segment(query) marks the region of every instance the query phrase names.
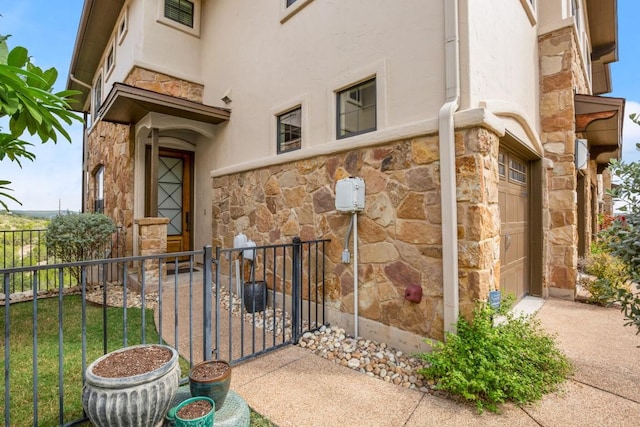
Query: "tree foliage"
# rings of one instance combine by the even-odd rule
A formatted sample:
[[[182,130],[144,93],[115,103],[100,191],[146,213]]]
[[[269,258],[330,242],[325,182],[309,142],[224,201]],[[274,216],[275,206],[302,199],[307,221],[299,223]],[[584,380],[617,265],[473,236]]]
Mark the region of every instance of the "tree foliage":
[[[50,140],[57,143],[58,133],[71,143],[71,138],[62,123],[71,125],[74,120],[81,121],[80,117],[70,111],[70,97],[78,93],[75,91],[64,91],[53,93],[53,87],[59,74],[55,68],[44,70],[32,63],[26,48],[19,46],[9,50],[6,40],[9,36],[0,36],[0,119],[8,117],[8,129],[0,127],[0,161],[7,159],[22,165],[21,160],[35,160],[35,155],[31,150],[32,144],[20,138],[27,132],[32,136],[36,136],[44,143]],[[11,181],[0,179],[0,205],[8,210],[5,200],[9,199],[19,203],[17,199],[9,194]]]
[[[618,178],[618,183],[608,192],[614,199],[623,202],[620,211],[624,214],[617,217],[606,229],[601,232],[601,236],[611,253],[616,256],[626,264],[628,278],[635,284],[636,290],[619,289],[617,299],[621,305],[627,321],[626,325],[635,326],[640,334],[640,162],[632,162],[628,163],[612,160],[610,166],[611,173]],[[633,114],[629,116],[636,124],[640,124],[640,116]],[[636,148],[640,149],[640,144],[636,144]]]
[[[106,257],[105,249],[116,229],[112,220],[104,214],[90,213],[62,215],[54,217],[47,226],[46,240],[47,248],[58,258],[63,262],[72,262]],[[79,270],[71,270],[75,278],[80,281]]]

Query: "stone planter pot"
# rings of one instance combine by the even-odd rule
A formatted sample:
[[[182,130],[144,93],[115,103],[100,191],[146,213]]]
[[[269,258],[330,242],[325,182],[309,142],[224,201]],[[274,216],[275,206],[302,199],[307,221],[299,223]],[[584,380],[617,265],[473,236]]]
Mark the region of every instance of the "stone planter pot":
[[[210,360],[201,362],[192,367],[189,374],[189,379],[190,391],[192,396],[203,396],[211,398],[215,403],[215,410],[219,411],[224,404],[227,395],[230,388],[232,368],[228,362],[223,360]],[[207,371],[215,365],[222,365],[227,368],[222,374],[218,375],[202,377],[202,372]]]
[[[82,394],[83,407],[88,417],[94,425],[102,427],[154,426],[161,425],[177,391],[181,374],[178,362],[179,357],[177,351],[171,347],[165,345],[151,344],[144,344],[120,349],[102,356],[87,367],[85,374],[86,378]],[[154,346],[169,350],[171,354],[170,360],[159,368],[142,374],[109,378],[97,375],[94,371],[99,363],[117,353],[122,353],[134,349]]]

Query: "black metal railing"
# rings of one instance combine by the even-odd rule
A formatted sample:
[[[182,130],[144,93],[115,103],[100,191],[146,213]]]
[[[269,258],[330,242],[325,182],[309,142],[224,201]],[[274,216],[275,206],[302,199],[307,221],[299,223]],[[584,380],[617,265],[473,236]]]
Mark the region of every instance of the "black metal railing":
[[[46,229],[32,229],[30,230],[0,230],[0,269],[56,264],[61,262],[46,245]],[[124,250],[126,229],[119,227],[105,247],[103,252],[106,258],[111,257],[115,258],[124,256]],[[33,271],[27,270],[17,274],[13,275],[10,288],[11,293],[30,292],[33,279],[31,275]],[[58,277],[54,274],[45,274],[41,272],[38,278],[39,290],[47,289],[54,290],[58,288]],[[78,286],[78,280],[74,282],[64,281],[70,286]],[[89,283],[93,280],[91,276],[92,272],[89,272]]]
[[[215,259],[210,245],[199,251],[43,265],[27,266],[0,269],[2,290],[9,298],[13,276],[28,273],[34,293],[33,298],[24,303],[6,304],[0,308],[0,327],[4,332],[1,343],[4,353],[4,376],[0,385],[0,394],[4,394],[4,405],[0,410],[5,425],[75,425],[86,420],[81,405],[81,389],[87,364],[103,354],[126,346],[150,342],[164,343],[178,348],[183,360],[182,383],[187,381],[185,369],[202,360],[222,357],[233,364],[298,341],[301,334],[325,324],[324,299],[325,240],[306,242],[295,239],[291,244],[263,246],[251,248],[216,249]],[[56,298],[40,299],[44,295],[51,296],[52,289],[41,286],[42,274],[56,276]],[[73,268],[80,270],[80,284],[74,288],[69,270]],[[251,293],[259,282],[265,284],[263,297]],[[114,288],[121,301],[109,307]],[[246,282],[238,273],[241,264],[247,267]]]
[[[303,241],[295,237],[292,243],[243,248],[217,249],[215,262],[216,270],[215,309],[217,313],[227,309],[227,318],[216,321],[215,358],[222,358],[234,363],[263,354],[288,344],[296,343],[304,332],[314,330],[325,324],[325,247],[329,240]]]

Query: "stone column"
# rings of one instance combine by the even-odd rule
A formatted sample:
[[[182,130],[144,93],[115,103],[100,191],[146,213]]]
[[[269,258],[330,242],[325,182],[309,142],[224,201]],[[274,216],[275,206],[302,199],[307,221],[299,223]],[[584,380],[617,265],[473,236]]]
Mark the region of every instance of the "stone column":
[[[580,58],[578,54],[572,27],[565,27],[540,36],[539,41],[540,67],[540,102],[541,138],[544,148],[546,174],[544,223],[546,268],[543,275],[548,295],[573,299],[577,275],[578,240],[577,219],[577,173],[574,162],[575,148],[575,112],[574,91],[577,87],[579,93],[586,93],[585,84],[579,70]]]
[[[138,245],[139,255],[145,256],[163,254],[167,252],[167,226],[169,222],[169,218],[144,218],[136,219],[135,222],[138,226]],[[158,259],[152,259],[144,261],[145,273],[144,271],[145,293],[156,292],[158,288],[160,274],[158,264]],[[138,264],[138,281],[141,287],[143,278],[142,275],[142,264]],[[162,270],[162,281],[166,280],[167,273],[166,268],[166,264],[163,263]]]

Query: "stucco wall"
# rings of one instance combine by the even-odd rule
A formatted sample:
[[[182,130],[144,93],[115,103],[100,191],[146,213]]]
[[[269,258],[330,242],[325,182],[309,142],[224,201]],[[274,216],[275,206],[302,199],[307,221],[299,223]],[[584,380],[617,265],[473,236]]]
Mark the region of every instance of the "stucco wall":
[[[204,2],[203,19],[207,26],[202,36],[203,79],[205,79],[204,103],[232,108],[232,119],[219,130],[212,170],[257,159],[276,157],[276,115],[298,105],[302,105],[302,151],[322,145],[336,143],[336,91],[376,75],[378,97],[377,130],[395,129],[428,119],[436,119],[438,111],[444,100],[444,70],[443,9],[442,2],[406,0],[400,8],[394,2],[363,0],[344,2],[311,1],[295,15],[281,23],[278,2],[258,2],[251,0],[237,0],[221,2]],[[219,101],[229,89],[232,101],[228,106]]]
[[[531,24],[524,6],[518,1],[501,2],[497,7],[495,0],[469,0],[463,3],[467,6],[462,9],[462,19],[468,19],[462,26],[462,33],[465,37],[463,45],[463,107],[474,108],[484,101],[499,100],[503,103],[513,104],[537,129],[539,125],[537,27]]]

